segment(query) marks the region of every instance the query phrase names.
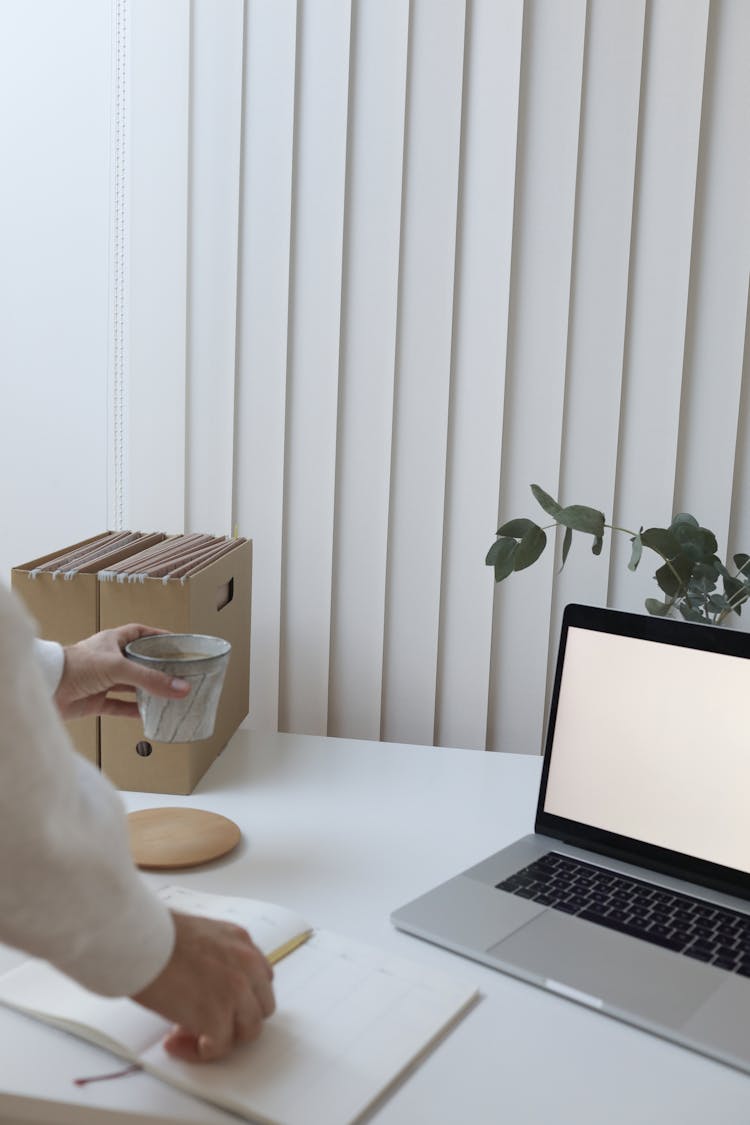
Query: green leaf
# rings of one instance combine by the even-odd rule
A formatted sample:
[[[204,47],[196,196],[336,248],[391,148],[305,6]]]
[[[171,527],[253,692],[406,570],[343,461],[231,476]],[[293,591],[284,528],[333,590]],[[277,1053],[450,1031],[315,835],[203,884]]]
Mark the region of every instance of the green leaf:
[[[684,604],[680,604],[678,607],[682,616],[686,621],[704,624],[709,621],[708,617],[703,613]]]
[[[497,532],[498,535],[509,536],[520,540],[524,538],[532,528],[537,526],[534,522],[528,519],[514,519],[506,523],[499,528]]]
[[[750,577],[750,556],[743,553],[733,555],[733,561],[738,571],[749,577]]]
[[[669,604],[653,598],[647,598],[645,601],[645,607],[650,614],[657,616],[666,616],[671,608]]]
[[[500,582],[510,574],[513,570],[514,557],[518,547],[516,540],[508,538],[500,538],[489,549],[486,559],[486,564],[494,566],[495,570],[495,581]]]
[[[702,579],[708,579],[714,582],[718,580],[721,572],[719,559],[715,555],[710,557],[707,561],[697,562],[693,568],[693,575]]]
[[[598,538],[603,536],[605,521],[605,517],[603,513],[592,508],[580,505],[572,505],[561,509],[556,518],[558,522],[577,531],[591,534]]]
[[[683,522],[674,527],[672,533],[679,544],[681,552],[693,561],[705,561],[715,554],[717,547],[717,542],[713,533],[707,529]]]
[[[723,585],[726,596],[730,599],[746,589],[745,584],[743,583],[735,577],[729,576],[725,576],[723,580]]]
[[[697,528],[699,525],[697,519],[689,513],[679,513],[674,515],[670,526],[670,530],[674,530],[675,527],[680,524],[688,524]]]
[[[640,533],[642,544],[656,552],[666,559],[671,559],[680,553],[680,544],[669,530],[661,528],[649,528]]]
[[[515,539],[501,537],[491,546],[487,554],[485,561],[487,565],[494,566],[503,565],[508,557],[513,555],[517,547],[517,543]]]
[[[750,599],[750,585],[730,576],[724,578],[724,588],[727,598],[731,603],[731,608],[734,613],[741,617],[741,606]]]
[[[511,539],[499,538],[490,546],[485,559],[485,564],[489,566],[494,566],[496,562],[503,558],[507,552],[510,545],[514,545],[515,541]]]
[[[727,569],[718,556],[714,556],[712,562],[718,574],[724,578],[732,577]]]
[[[564,539],[563,540],[561,569],[565,565],[572,542],[572,529],[568,526],[565,531]]]
[[[546,545],[547,537],[544,531],[534,524],[520,543],[514,556],[513,569],[519,571],[533,564],[540,556]]]
[[[690,574],[688,585],[689,590],[693,594],[706,595],[715,589],[718,577],[718,573],[716,569],[713,565],[702,563],[695,563]]]
[[[640,533],[635,536],[631,540],[633,545],[632,549],[631,558],[628,564],[628,569],[635,572],[642,555],[642,539]]]
[[[601,554],[603,545],[603,536],[595,536],[594,541],[592,545],[592,552],[595,556],[599,556]]]
[[[536,484],[531,484],[531,490],[534,496],[544,511],[556,520],[562,509],[561,505]]]
[[[680,556],[670,562],[666,563],[656,571],[655,578],[661,590],[669,597],[673,598],[682,593],[686,587],[691,573],[692,565],[684,556]]]

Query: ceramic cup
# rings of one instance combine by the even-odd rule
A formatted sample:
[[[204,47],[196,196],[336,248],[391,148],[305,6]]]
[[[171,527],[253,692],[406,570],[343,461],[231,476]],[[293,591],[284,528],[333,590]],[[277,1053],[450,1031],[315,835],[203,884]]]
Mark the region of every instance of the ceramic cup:
[[[231,649],[230,643],[221,638],[197,634],[161,634],[142,637],[125,645],[126,657],[145,666],[185,680],[191,684],[191,691],[185,698],[177,700],[157,697],[140,688],[136,689],[137,702],[146,738],[165,743],[199,741],[212,737],[215,720]]]

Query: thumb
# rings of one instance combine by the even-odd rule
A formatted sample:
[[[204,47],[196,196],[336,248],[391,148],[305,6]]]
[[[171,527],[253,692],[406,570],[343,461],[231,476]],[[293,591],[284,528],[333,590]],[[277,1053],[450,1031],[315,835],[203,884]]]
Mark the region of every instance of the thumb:
[[[191,688],[189,681],[138,665],[134,662],[128,661],[128,673],[127,682],[134,686],[142,689],[152,695],[167,698],[182,698],[190,692]]]

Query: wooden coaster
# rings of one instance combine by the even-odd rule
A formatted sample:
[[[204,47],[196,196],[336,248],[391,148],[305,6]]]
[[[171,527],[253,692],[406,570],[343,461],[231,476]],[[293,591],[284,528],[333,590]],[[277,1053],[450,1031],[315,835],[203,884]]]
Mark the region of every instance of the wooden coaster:
[[[235,847],[241,838],[240,828],[233,822],[220,814],[188,807],[160,807],[132,812],[127,816],[131,853],[137,866],[144,869],[177,869],[198,866],[225,855]]]

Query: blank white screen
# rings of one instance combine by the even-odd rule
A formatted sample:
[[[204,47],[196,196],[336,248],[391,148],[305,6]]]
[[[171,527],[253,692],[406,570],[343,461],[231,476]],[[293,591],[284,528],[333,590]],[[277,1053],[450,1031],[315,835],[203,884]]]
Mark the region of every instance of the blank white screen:
[[[750,792],[750,726],[747,719],[747,702],[750,697],[750,660],[577,628],[569,627],[544,809],[548,813],[750,873],[750,819],[747,800]]]

